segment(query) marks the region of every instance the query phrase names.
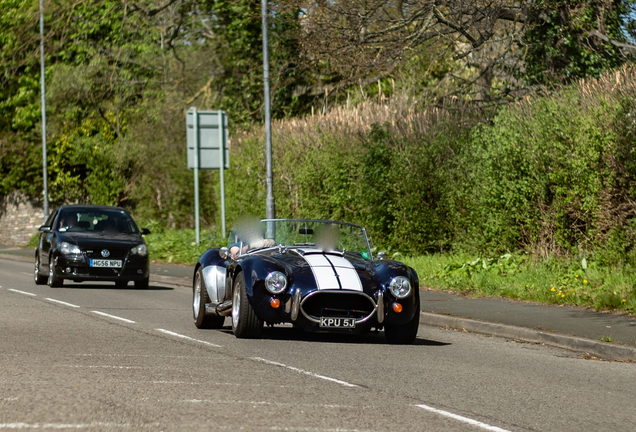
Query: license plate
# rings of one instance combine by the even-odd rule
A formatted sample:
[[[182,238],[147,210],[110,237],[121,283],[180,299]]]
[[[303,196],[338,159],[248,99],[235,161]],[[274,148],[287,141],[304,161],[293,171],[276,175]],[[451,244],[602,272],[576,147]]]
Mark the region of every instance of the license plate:
[[[355,318],[329,318],[321,317],[319,326],[322,328],[355,328],[356,323]]]
[[[122,266],[122,260],[117,260],[97,259],[91,259],[90,262],[90,267],[109,268],[121,268]]]

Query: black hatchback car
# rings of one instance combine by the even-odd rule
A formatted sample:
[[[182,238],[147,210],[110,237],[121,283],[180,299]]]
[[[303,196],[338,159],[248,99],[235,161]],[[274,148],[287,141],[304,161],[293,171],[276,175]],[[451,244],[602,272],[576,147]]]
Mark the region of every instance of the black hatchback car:
[[[123,208],[107,206],[81,205],[70,205],[61,207],[52,212],[45,224],[38,229],[41,233],[35,255],[34,279],[36,284],[47,284],[52,287],[61,287],[65,279],[78,282],[89,281],[113,281],[118,286],[126,286],[129,281],[134,281],[136,288],[147,289],[149,281],[149,265],[148,250],[142,235],[151,234],[147,228],[139,229],[130,215]]]

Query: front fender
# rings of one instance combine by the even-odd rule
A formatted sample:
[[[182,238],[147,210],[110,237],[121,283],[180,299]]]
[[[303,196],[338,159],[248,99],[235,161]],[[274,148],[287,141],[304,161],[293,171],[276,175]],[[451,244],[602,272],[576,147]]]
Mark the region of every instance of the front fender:
[[[212,303],[217,304],[223,302],[226,296],[226,286],[227,268],[230,262],[222,258],[219,254],[219,248],[209,249],[201,255],[195,267],[195,275],[200,267],[208,296]]]

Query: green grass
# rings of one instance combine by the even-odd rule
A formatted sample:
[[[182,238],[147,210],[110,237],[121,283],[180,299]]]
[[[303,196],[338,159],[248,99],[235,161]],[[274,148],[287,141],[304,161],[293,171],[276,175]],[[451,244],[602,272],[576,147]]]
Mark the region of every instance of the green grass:
[[[598,310],[611,310],[636,315],[636,269],[629,266],[612,268],[597,266],[595,262],[561,259],[538,260],[526,255],[505,255],[501,257],[485,258],[459,254],[443,254],[403,258],[403,261],[417,271],[421,285],[428,288],[443,290],[451,290],[475,297],[503,297],[549,304],[559,304],[588,307]]]

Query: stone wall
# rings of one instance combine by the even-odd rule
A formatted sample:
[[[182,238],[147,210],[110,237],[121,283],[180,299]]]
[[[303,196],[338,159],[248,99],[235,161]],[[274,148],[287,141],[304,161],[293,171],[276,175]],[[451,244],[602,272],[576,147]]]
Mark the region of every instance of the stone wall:
[[[20,246],[25,246],[43,223],[43,211],[41,207],[34,206],[31,202],[22,195],[13,193],[5,197],[0,203],[0,244]]]

